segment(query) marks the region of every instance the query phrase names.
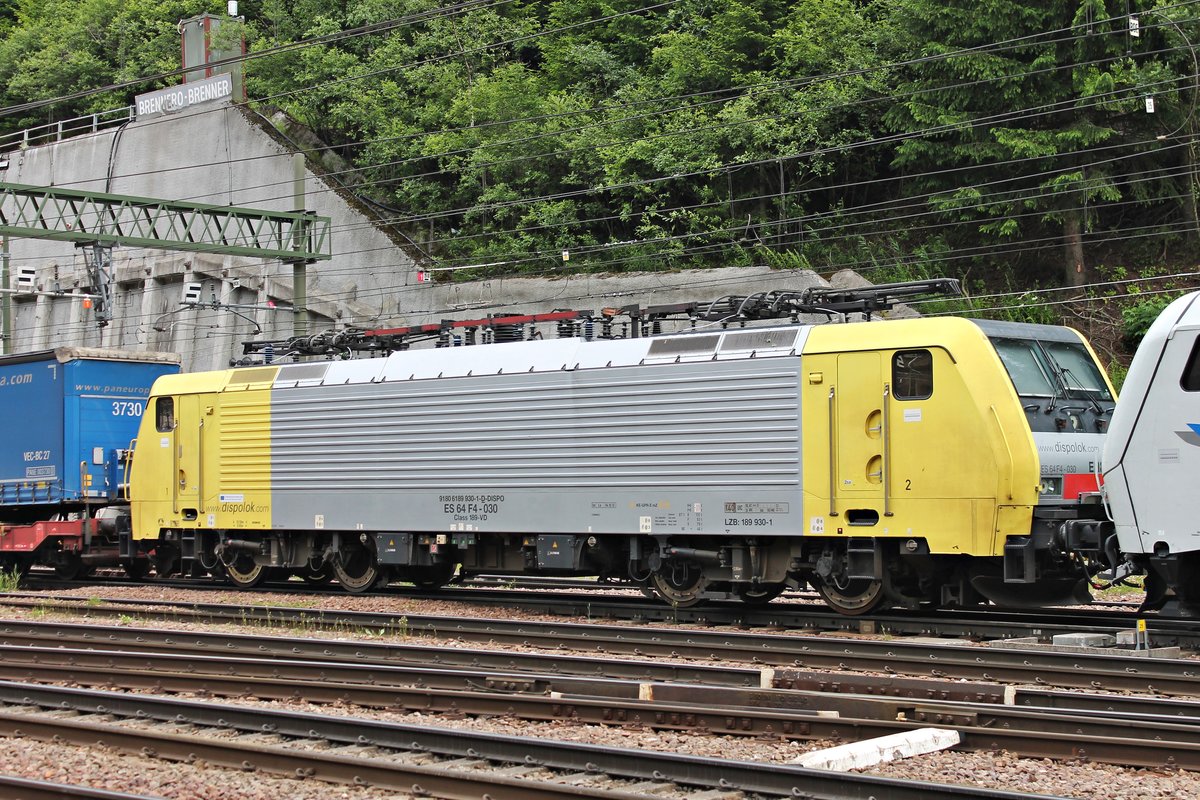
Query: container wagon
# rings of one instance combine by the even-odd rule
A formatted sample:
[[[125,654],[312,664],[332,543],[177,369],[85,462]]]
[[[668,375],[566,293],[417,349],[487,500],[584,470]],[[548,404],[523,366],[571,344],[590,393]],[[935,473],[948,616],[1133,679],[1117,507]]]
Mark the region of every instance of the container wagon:
[[[86,348],[59,348],[52,350],[0,357],[0,442],[0,566],[21,570],[36,564],[53,567],[62,577],[76,577],[96,566],[123,563],[118,548],[118,531],[128,531],[127,470],[129,452],[155,379],[179,371],[179,359],[176,355]],[[135,572],[148,562],[125,557],[125,568]]]

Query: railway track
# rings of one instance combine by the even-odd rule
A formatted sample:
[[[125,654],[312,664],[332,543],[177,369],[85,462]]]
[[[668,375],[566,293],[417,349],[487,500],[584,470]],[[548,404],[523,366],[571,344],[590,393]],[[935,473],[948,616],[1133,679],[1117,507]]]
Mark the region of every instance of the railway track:
[[[845,740],[874,736],[914,726],[955,727],[966,747],[1072,760],[1200,769],[1200,707],[1194,702],[1022,689],[1002,685],[1018,667],[1050,687],[1059,677],[1042,664],[1046,651],[1026,652],[917,642],[834,640],[821,637],[480,620],[272,608],[113,601],[94,597],[68,602],[43,597],[5,598],[10,603],[48,615],[62,613],[125,617],[155,616],[216,623],[257,624],[268,628],[264,636],[10,620],[0,630],[0,679],[16,682],[53,680],[132,691],[200,692],[210,697],[294,698],[423,713],[587,722],[683,731]],[[1109,670],[1091,671],[1092,659],[1070,654],[1062,683],[1099,689],[1114,674],[1122,688],[1168,686],[1175,695],[1196,695],[1197,663],[1182,660],[1130,659]],[[331,641],[280,637],[279,630],[291,627],[365,632],[402,641]],[[963,684],[957,671],[946,672],[946,652],[965,650],[978,677],[994,674],[990,684]],[[555,650],[553,656],[461,647],[463,641],[521,643]],[[615,654],[714,660],[746,659],[747,666],[650,661]],[[926,678],[901,678],[893,659],[901,655],[912,662],[931,661],[935,670],[909,672]],[[883,664],[890,677],[867,674]]]
[[[1044,639],[1064,633],[1096,633],[1113,635],[1134,630],[1144,620],[1150,640],[1161,646],[1178,646],[1200,651],[1200,628],[1191,620],[1137,614],[1134,604],[1113,604],[1102,611],[1078,608],[1043,611],[995,608],[922,611],[892,610],[856,617],[846,617],[815,600],[815,595],[797,592],[785,596],[798,602],[775,602],[763,605],[716,600],[695,607],[675,608],[625,587],[553,578],[528,584],[526,588],[498,588],[499,579],[480,580],[473,588],[444,588],[430,592],[396,585],[366,596],[423,598],[513,608],[549,615],[632,621],[640,623],[664,622],[747,628],[836,632],[873,635],[930,636],[979,640],[1038,637]],[[269,595],[285,591],[291,595],[325,596],[331,589],[292,582],[269,584],[238,592]],[[123,585],[161,586],[208,591],[230,591],[230,587],[203,580],[169,580],[141,584],[125,581]],[[95,584],[43,580],[31,583],[29,588],[103,590],[110,582]],[[35,591],[26,596],[39,597]]]
[[[1094,698],[1088,707],[1075,702],[1073,694],[1028,692],[1019,696],[998,686],[968,688],[944,681],[925,688],[944,699],[869,696],[859,693],[773,688],[777,682],[791,686],[820,679],[811,673],[779,674],[765,669],[759,677],[765,688],[729,687],[730,679],[713,671],[718,683],[648,682],[608,677],[563,677],[553,673],[554,656],[530,657],[527,671],[516,672],[343,663],[333,658],[281,660],[254,656],[259,649],[250,642],[218,656],[180,644],[174,653],[139,652],[139,642],[93,644],[90,649],[65,648],[49,634],[50,647],[6,643],[0,647],[0,679],[47,681],[135,690],[327,703],[437,714],[502,716],[744,736],[771,736],[816,740],[861,740],[931,725],[959,730],[963,749],[1007,751],[1031,757],[1084,758],[1124,766],[1200,768],[1200,704],[1117,697]]]
[[[119,792],[84,786],[70,785],[0,775],[0,796],[15,798],[22,800],[159,800],[159,798],[138,794]]]
[[[91,598],[73,603],[57,600],[6,597],[0,600],[0,606],[63,610],[94,617],[110,618],[140,614],[153,618],[340,631],[366,631],[426,639],[538,646],[553,650],[714,661],[733,661],[771,666],[1016,683],[1050,687],[1139,692],[1178,696],[1200,695],[1200,663],[1184,659],[1130,657],[1011,648],[999,648],[898,640],[887,641],[612,625],[390,614],[272,607],[233,608],[225,605]],[[425,652],[410,650],[424,664],[439,664],[454,657],[448,649],[430,645]],[[359,642],[342,644],[344,658],[359,659],[370,643]],[[272,637],[262,637],[262,648],[274,648]]]
[[[246,771],[261,771],[311,780],[366,785],[438,797],[486,797],[495,800],[562,800],[569,797],[631,800],[649,795],[707,800],[800,797],[835,800],[875,796],[903,800],[944,797],[988,798],[1010,800],[1028,795],[993,790],[903,781],[769,764],[727,761],[610,747],[406,725],[317,714],[91,690],[0,682],[0,733],[88,745],[95,744],[177,761],[204,761]]]
[[[1200,721],[1200,701],[1055,691],[990,683],[775,668],[676,663],[597,656],[528,653],[416,644],[419,639],[382,644],[287,637],[87,625],[9,620],[0,623],[0,647],[14,676],[28,665],[111,667],[110,652],[138,654],[126,667],[159,671],[180,660],[193,664],[199,674],[218,652],[219,674],[287,676],[294,662],[302,678],[317,664],[323,676],[339,675],[344,682],[372,683],[381,671],[420,686],[456,689],[484,686],[506,692],[567,692],[636,697],[645,682],[743,690],[746,694],[733,705],[761,705],[759,689],[786,689],[823,695],[850,694],[893,698],[911,701],[945,701],[1053,708],[1074,711],[1105,711],[1124,716],[1169,716],[1185,722]]]
[[[74,681],[84,685],[115,685],[146,690],[256,696],[472,715],[510,715],[533,720],[567,720],[744,735],[781,735],[807,739],[863,739],[930,724],[959,729],[965,747],[1056,758],[1086,758],[1114,764],[1200,769],[1200,704],[1019,690],[998,685],[966,686],[949,681],[885,681],[778,668],[678,667],[673,664],[593,658],[455,649],[413,643],[415,632],[458,638],[461,632],[528,643],[569,640],[563,625],[464,620],[406,620],[405,644],[351,642],[9,621],[0,627],[0,673],[5,679]],[[591,648],[610,652],[613,641],[646,656],[649,649],[679,657],[684,644],[710,658],[736,653],[744,661],[764,661],[763,654],[788,656],[774,644],[797,646],[811,660],[818,650],[841,659],[834,665],[843,670],[878,666],[878,657],[897,658],[899,643],[719,634],[690,631],[597,631],[594,625],[573,638]],[[1128,688],[1151,679],[1182,694],[1197,694],[1200,681],[1195,662],[1148,660],[1135,667],[1072,655],[1060,677],[1046,668],[1043,659],[1054,654],[962,648],[979,675],[1013,671],[1012,657],[1023,661],[1025,681],[1079,686],[1082,667],[1090,688]],[[224,609],[224,619],[245,621],[248,615],[293,624],[285,609]],[[923,661],[936,663],[928,675],[946,674],[946,646],[922,644]],[[126,603],[105,607],[89,602],[85,612],[110,612]],[[371,630],[383,630],[379,614],[370,614]],[[1096,679],[1098,664],[1104,665],[1104,683]]]

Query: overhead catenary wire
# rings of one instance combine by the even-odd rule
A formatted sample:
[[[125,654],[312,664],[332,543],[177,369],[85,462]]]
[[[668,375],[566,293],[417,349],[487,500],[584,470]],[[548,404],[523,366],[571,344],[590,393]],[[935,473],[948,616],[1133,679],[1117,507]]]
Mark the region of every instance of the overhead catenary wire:
[[[771,223],[763,223],[768,225]]]
[[[924,264],[950,263],[958,260],[977,257],[983,254],[1011,255],[1057,247],[1059,243],[1058,237],[1047,237],[1039,240],[1023,240],[1012,244],[990,245],[964,249],[926,258]],[[844,261],[827,265],[814,264],[815,268],[836,269],[855,269],[866,274],[879,269],[903,266],[912,260],[900,255],[891,260],[874,259],[870,261]],[[1174,227],[1150,226],[1139,230],[1138,236],[1168,235],[1183,229],[1182,224]],[[372,291],[383,295],[389,293],[397,294],[406,291],[411,291],[414,287],[384,286]],[[1102,234],[1092,238],[1097,241],[1108,241],[1124,238],[1135,238],[1127,231],[1118,236]],[[330,300],[345,299],[345,295],[330,293],[325,298]],[[698,251],[715,245],[700,245],[689,248]],[[684,285],[668,286],[662,288],[684,288]],[[687,285],[692,285],[695,280],[690,278]],[[562,277],[561,273],[555,273],[557,277]],[[74,296],[68,293],[63,296]]]
[[[661,238],[657,240],[624,243],[616,247],[689,240],[742,230],[741,224],[729,228],[709,230]],[[765,221],[751,226],[757,230],[813,221],[819,215],[803,215],[795,217]],[[1183,170],[1175,174],[1163,171],[1163,174],[1154,174],[1148,175],[1135,172],[1112,175],[1114,179],[1136,177],[1133,182],[1170,177],[1187,176],[1191,174]],[[825,242],[853,234],[836,234],[838,228],[850,228],[859,223],[840,221],[838,226],[830,231],[812,231],[825,236]],[[937,211],[930,211],[890,218],[891,223],[928,216],[937,216]],[[917,227],[910,225],[905,228],[906,231],[921,231],[945,226],[952,223],[938,222],[930,225]],[[544,253],[535,254],[526,257],[526,262],[536,262],[551,254]],[[341,270],[327,270],[323,273],[327,276],[347,271],[358,271],[358,267],[348,267]],[[981,194],[979,202],[994,202],[996,198],[986,194]],[[773,234],[767,234],[760,239],[767,241],[778,236]],[[1157,199],[1161,201],[1180,198],[1177,196],[1165,196]],[[1018,218],[1036,216],[1036,212],[1022,215],[1014,215]],[[555,269],[550,273],[561,277],[563,270]],[[722,242],[712,246],[719,247],[729,246],[728,242]],[[585,249],[578,251],[580,256],[585,256],[588,251]],[[622,261],[617,260],[609,263],[618,267]],[[341,255],[350,255],[363,251],[350,251]],[[1109,206],[1116,207],[1123,203],[1110,203]],[[1073,207],[1067,206],[1059,210],[1069,210]],[[378,265],[378,268],[385,268],[389,265]],[[524,273],[535,277],[537,273]],[[395,264],[390,266],[401,267],[403,264]],[[1007,179],[996,183],[1007,183]],[[874,219],[869,222],[878,223]],[[1022,199],[1022,195],[1015,199]],[[1138,201],[1125,201],[1129,203]]]
[[[592,253],[606,253],[626,247],[643,246],[654,243],[666,243],[751,230],[757,231],[785,226],[817,223],[834,218],[835,224],[832,229],[810,228],[808,232],[826,242],[853,235],[836,231],[867,225],[891,224],[941,215],[940,210],[932,209],[898,215],[894,212],[924,207],[925,202],[941,193],[931,192],[900,202],[890,201],[865,209],[860,207],[832,212],[822,212],[758,221],[748,224],[740,222],[719,228],[634,241],[579,247],[573,251],[580,259]],[[1195,174],[1186,168],[1175,170],[1164,168],[1159,170],[1141,170],[1109,174],[1108,179],[1123,180],[1128,184],[1182,177],[1189,178]],[[980,192],[974,203],[981,205],[1002,202],[1021,203],[1042,193],[1025,189],[993,192]],[[558,257],[558,249],[499,257],[507,267],[516,267]],[[1090,163],[1004,179],[976,185],[981,188],[1021,180],[1048,178],[1099,162]],[[919,232],[952,226],[953,222],[940,221],[921,226],[908,225],[903,229],[907,232]],[[453,261],[443,259],[444,269],[469,269],[477,266],[470,264],[460,267],[453,266]],[[1042,211],[1022,214],[1012,214],[1005,218],[1020,219],[1040,216]],[[1144,155],[1139,154],[1105,159],[1104,163],[1114,163]],[[655,210],[662,214],[693,208],[689,206]],[[889,212],[883,219],[867,218],[866,213]],[[1107,202],[1109,208],[1145,201]],[[325,269],[323,274],[330,275],[353,268]],[[1083,209],[1087,206],[1062,205],[1057,210]],[[1156,198],[1157,200],[1180,199],[1180,194]],[[346,251],[342,255],[362,254],[370,250]],[[877,232],[884,234],[898,232],[894,229],[883,229]],[[1187,143],[1179,143],[1162,148],[1184,147]],[[554,269],[554,274],[562,275],[563,269]]]
[[[747,166],[750,166],[750,164],[737,164],[736,168],[743,168]],[[793,156],[794,157],[802,157],[805,155],[809,155],[807,154],[799,154],[801,155]],[[661,212],[665,212],[669,210],[667,209],[663,209],[665,210],[660,210]],[[916,134],[922,133],[924,132],[918,132],[913,134],[916,136]],[[588,221],[580,221],[580,225],[581,224]],[[454,212],[463,211],[461,210],[457,210]],[[561,196],[553,196],[557,198]],[[763,223],[768,225],[771,223]],[[1180,4],[1183,5],[1187,5],[1185,4]],[[930,173],[933,174],[937,174],[935,173]],[[534,200],[529,200],[532,201]]]
[[[1023,297],[1043,291],[1093,290],[1136,283],[1155,283],[1189,276],[1196,273],[1179,273],[1174,275],[1156,276],[1093,282],[1083,287],[1067,287],[995,293],[983,296],[987,298]],[[532,304],[552,301],[560,303],[593,302],[597,299],[592,294],[574,294],[560,293],[554,297],[501,303],[488,303],[488,309],[493,312],[525,308]],[[1002,255],[1058,248],[1059,244],[1056,237],[1027,240],[1004,247],[990,247],[993,253]],[[715,278],[707,281],[695,275],[689,275],[675,283],[664,283],[656,290],[665,291],[685,289],[701,293],[707,285],[719,290],[724,280]],[[1104,237],[1103,241],[1129,240],[1170,235],[1179,229],[1145,226],[1116,236]],[[961,259],[977,258],[980,251],[988,248],[971,248],[945,254],[930,260],[935,263],[948,263]],[[857,264],[839,264],[837,269],[853,269],[868,276],[874,270],[895,266],[891,264]],[[78,326],[64,325],[59,330],[63,333],[85,334],[95,329],[89,322],[81,321]],[[443,315],[453,313],[453,309],[426,308],[407,311],[409,315]],[[137,325],[148,324],[153,316],[132,315],[122,317],[125,323]],[[1013,311],[1012,305],[1001,305],[983,309],[963,309],[956,313],[999,311]],[[777,282],[778,278],[770,274],[756,280],[765,286]],[[230,331],[230,336],[245,336],[245,332]],[[397,291],[413,291],[415,287],[403,287]],[[290,312],[290,307],[282,306],[277,311]],[[1080,302],[1077,295],[1073,300],[1064,302]]]
[[[961,54],[989,51],[988,46],[982,46],[910,60],[885,64],[859,70],[849,71],[817,76],[809,76],[785,82],[781,85],[788,85],[817,82],[831,80],[872,71],[881,71],[920,63],[932,60],[945,60]],[[986,81],[973,81],[924,89],[904,95],[890,95],[883,98],[870,99],[849,104],[849,106],[879,102],[883,100],[894,101],[932,91],[942,91],[948,89],[961,88],[978,85],[996,80],[1002,80],[1033,75],[1045,72],[1104,63],[1109,60],[1122,58],[1122,56],[1115,56],[1110,59],[1101,59],[1094,61],[1061,65],[1009,75],[1000,76]],[[383,162],[383,163],[364,166],[342,171],[332,171],[326,174],[336,177],[369,169],[392,165],[399,162]],[[258,188],[268,188],[274,186],[282,187],[286,185],[290,186],[290,181],[280,181],[274,183],[248,187],[241,187],[242,192]],[[997,49],[1002,49],[1006,46],[1012,46],[1011,42],[1020,42],[1036,36],[1032,35],[996,44],[990,47]],[[125,173],[114,176],[120,178],[127,178],[155,174],[162,171],[145,171],[147,172]],[[514,124],[539,119],[539,117],[531,118],[515,118],[494,124]],[[466,128],[455,128],[419,134],[420,135],[438,135],[450,132],[466,130]],[[357,143],[340,143],[337,148],[352,146],[356,144],[373,143],[379,141],[385,141],[388,137],[376,140],[369,140]],[[739,163],[737,167],[753,166],[757,163],[772,163],[778,159],[771,158],[760,162],[749,162]],[[272,195],[259,198],[263,201],[283,199],[286,195]],[[1181,7],[1194,4],[1200,0],[1188,0],[1171,7]],[[571,114],[595,113],[596,109],[582,109]],[[732,87],[728,89],[714,90],[714,92],[722,92],[726,93],[735,91],[740,87]],[[813,153],[799,153],[787,158],[802,158]],[[194,195],[183,199],[200,200],[206,195]],[[506,143],[521,143],[533,138],[510,140]],[[617,124],[629,118],[619,118],[608,123],[600,124]],[[436,157],[443,154],[432,154],[427,156],[422,156],[419,160]],[[685,130],[663,135],[685,135]],[[1072,31],[1075,27],[1067,27],[1054,32]],[[485,146],[493,147],[503,143],[488,142]],[[751,124],[757,120],[744,120],[739,124]],[[234,163],[246,162],[254,158],[238,159]],[[1145,53],[1149,55],[1170,51],[1164,50]],[[685,106],[678,110],[691,110],[694,106]],[[659,98],[638,102],[655,102],[663,98]],[[490,166],[509,162],[488,162]],[[1153,25],[1145,25],[1142,29],[1147,30],[1152,29]],[[841,104],[832,108],[845,108],[848,104]],[[474,125],[468,128],[474,130],[484,126]],[[938,132],[940,129],[926,129],[926,132]],[[692,175],[701,173],[690,173],[679,177],[688,177]],[[608,18],[597,20],[589,20],[590,24]],[[557,136],[567,131],[556,131]],[[620,142],[611,142],[604,145],[618,144]],[[696,95],[685,95],[681,97],[700,96]],[[197,165],[198,168],[212,165]],[[673,100],[678,98],[664,98],[668,100]],[[426,176],[408,176],[413,178]],[[290,198],[290,191],[285,197]],[[456,208],[455,213],[462,210]],[[331,144],[328,149],[333,149]],[[762,84],[768,86],[772,84]],[[1045,34],[1036,34],[1040,36]]]

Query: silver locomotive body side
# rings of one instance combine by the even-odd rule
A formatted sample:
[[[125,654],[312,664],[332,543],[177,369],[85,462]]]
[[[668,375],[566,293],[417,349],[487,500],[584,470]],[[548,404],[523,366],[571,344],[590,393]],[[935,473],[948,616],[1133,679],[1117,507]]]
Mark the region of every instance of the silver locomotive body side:
[[[540,344],[483,346],[438,354],[435,375],[423,374],[409,354],[395,362],[409,371],[402,375],[371,361],[328,365],[318,380],[290,380],[294,375],[315,374],[315,364],[282,369],[271,396],[271,484],[275,526],[296,530],[404,530],[451,533],[724,535],[727,508],[751,506],[765,510],[758,533],[780,535],[801,530],[800,357],[792,355],[697,362],[649,357],[644,351],[633,364],[587,368],[571,344],[548,342]],[[630,349],[591,344],[588,348],[609,354]],[[505,356],[527,359],[506,366],[495,359]]]

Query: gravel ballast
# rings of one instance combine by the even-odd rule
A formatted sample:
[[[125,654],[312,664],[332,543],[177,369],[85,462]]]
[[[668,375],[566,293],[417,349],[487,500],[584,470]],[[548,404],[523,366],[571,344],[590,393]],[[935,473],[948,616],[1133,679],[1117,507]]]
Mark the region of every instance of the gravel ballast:
[[[2,773],[52,782],[80,783],[101,788],[183,800],[194,798],[377,798],[407,798],[406,794],[270,776],[200,764],[177,764],[99,749],[7,739]],[[1087,763],[1068,763],[1018,758],[1007,753],[940,752],[881,765],[864,772],[887,777],[942,783],[968,784],[1023,793],[1106,800],[1151,800],[1200,798],[1200,774],[1169,770],[1130,769]],[[738,760],[787,763],[801,753],[832,744],[595,726],[562,721],[530,722],[508,718],[443,718],[414,713],[401,714],[366,709],[243,700],[239,703],[436,727],[456,728]],[[127,599],[346,610],[372,612],[538,619],[546,617],[507,608],[404,597],[329,595],[244,594],[155,587],[110,586],[85,593],[78,590],[45,592],[46,598],[99,596]],[[237,627],[172,621],[165,624],[127,620],[120,624],[188,629],[235,630],[262,635],[264,626]],[[57,611],[3,609],[0,617],[97,623]],[[387,643],[389,636],[312,634],[313,638],[366,639]],[[489,649],[530,651],[528,647],[491,645]],[[306,635],[290,629],[280,635]],[[438,641],[448,647],[458,646],[455,641]]]

